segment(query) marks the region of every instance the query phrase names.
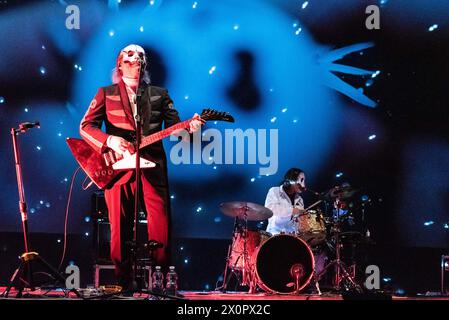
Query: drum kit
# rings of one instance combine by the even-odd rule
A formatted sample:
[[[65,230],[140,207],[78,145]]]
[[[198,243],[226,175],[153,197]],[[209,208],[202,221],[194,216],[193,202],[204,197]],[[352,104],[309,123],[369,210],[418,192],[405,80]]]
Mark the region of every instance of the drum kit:
[[[223,214],[235,219],[231,242],[228,251],[222,286],[215,290],[226,292],[232,275],[235,275],[239,286],[249,287],[248,293],[255,293],[259,289],[272,294],[298,294],[310,285],[314,284],[317,292],[321,294],[318,282],[333,269],[333,289],[340,292],[343,288],[361,291],[361,287],[356,283],[355,276],[342,260],[341,250],[345,233],[341,233],[342,214],[345,201],[351,198],[357,191],[349,187],[335,187],[324,193],[314,193],[318,196],[319,200],[292,218],[296,226],[296,232],[274,235],[262,230],[249,230],[248,221],[264,221],[273,216],[273,211],[261,205],[249,202],[229,202],[220,204],[220,209]],[[322,271],[317,273],[315,269],[314,249],[327,244],[334,249],[334,260],[328,262]],[[332,203],[333,211],[332,217],[326,217],[317,205]]]

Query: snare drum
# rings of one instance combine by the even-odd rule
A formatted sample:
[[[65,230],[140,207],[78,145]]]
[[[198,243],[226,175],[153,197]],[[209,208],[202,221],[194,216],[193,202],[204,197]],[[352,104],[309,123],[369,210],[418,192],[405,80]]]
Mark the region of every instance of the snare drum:
[[[319,210],[308,210],[306,213],[296,218],[297,235],[305,240],[308,244],[312,246],[316,246],[320,244],[325,241],[326,237],[326,228],[325,223],[322,212]]]

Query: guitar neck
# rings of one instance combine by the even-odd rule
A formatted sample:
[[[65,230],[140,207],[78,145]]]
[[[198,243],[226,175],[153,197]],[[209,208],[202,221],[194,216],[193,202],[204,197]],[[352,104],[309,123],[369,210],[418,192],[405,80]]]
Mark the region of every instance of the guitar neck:
[[[169,136],[175,131],[181,129],[185,129],[189,128],[191,119],[189,119],[182,122],[176,124],[166,129],[160,131],[156,133],[150,135],[142,139],[140,146],[140,150],[141,149],[153,143],[161,140]]]

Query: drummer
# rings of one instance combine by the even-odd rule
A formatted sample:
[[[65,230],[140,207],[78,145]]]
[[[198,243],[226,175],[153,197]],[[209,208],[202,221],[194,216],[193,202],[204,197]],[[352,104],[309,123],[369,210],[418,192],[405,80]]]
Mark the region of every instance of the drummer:
[[[298,168],[291,168],[285,173],[283,182],[281,186],[273,187],[268,191],[265,202],[265,206],[273,211],[273,216],[268,221],[267,230],[265,230],[273,235],[282,233],[291,234],[296,234],[297,229],[294,217],[303,213],[304,213],[304,202],[301,194],[306,188],[306,181],[305,172]],[[315,260],[315,271],[318,275],[323,269],[327,258],[325,253],[321,247],[313,248]]]
[[[300,195],[303,190],[305,190],[305,175],[304,171],[298,168],[290,168],[285,174],[283,182],[281,186],[273,187],[268,191],[265,202],[265,206],[273,211],[273,216],[268,221],[267,231],[274,235],[282,232],[285,233],[296,233],[296,226],[292,217],[301,213],[304,212],[304,203],[302,198]]]

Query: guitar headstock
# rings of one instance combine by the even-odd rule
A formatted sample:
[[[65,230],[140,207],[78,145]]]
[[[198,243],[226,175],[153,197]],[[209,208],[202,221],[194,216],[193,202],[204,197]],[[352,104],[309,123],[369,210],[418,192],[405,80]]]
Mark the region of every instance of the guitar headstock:
[[[203,110],[200,116],[204,121],[219,121],[234,122],[234,119],[232,115],[231,115],[227,112],[222,112],[212,109],[203,109]]]

